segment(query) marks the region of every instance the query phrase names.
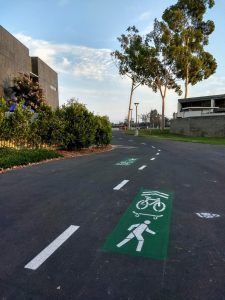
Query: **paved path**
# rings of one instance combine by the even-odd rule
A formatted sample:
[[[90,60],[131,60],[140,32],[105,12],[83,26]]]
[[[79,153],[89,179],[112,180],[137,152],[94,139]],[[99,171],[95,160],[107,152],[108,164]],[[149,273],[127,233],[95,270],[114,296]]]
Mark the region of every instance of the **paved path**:
[[[55,161],[10,172],[0,175],[0,300],[48,299],[117,300],[199,299],[220,300],[225,298],[225,146],[215,146],[131,137],[115,131],[113,135],[114,150],[106,153]],[[173,204],[167,260],[158,260],[142,257],[136,257],[118,253],[105,252],[101,247],[141,188],[169,192],[173,193]],[[115,164],[130,158],[138,159],[128,166]],[[114,188],[121,184],[119,189]],[[123,185],[124,180],[128,181]]]

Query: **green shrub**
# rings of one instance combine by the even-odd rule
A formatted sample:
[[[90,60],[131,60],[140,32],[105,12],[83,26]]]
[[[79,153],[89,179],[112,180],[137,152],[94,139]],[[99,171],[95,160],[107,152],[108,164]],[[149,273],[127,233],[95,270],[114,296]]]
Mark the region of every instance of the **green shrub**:
[[[25,165],[31,163],[37,162],[48,159],[54,158],[61,157],[61,155],[53,151],[48,150],[44,149],[24,149],[20,150],[8,148],[0,148],[0,169],[4,169],[20,165]]]
[[[74,150],[88,147],[94,144],[95,140],[95,136],[96,126],[95,118],[93,114],[87,110],[85,106],[81,104],[76,101],[70,101],[60,109],[56,112],[58,117],[63,120],[64,125],[64,129],[63,136],[61,142],[61,147],[68,150]]]
[[[97,126],[96,125],[95,141],[96,146],[107,145],[111,142],[112,136],[112,131],[111,124],[108,118],[109,117],[103,116],[105,117],[96,116],[95,118]]]
[[[21,104],[17,104],[15,111],[12,113],[8,113],[8,115],[5,115],[3,126],[4,130],[3,138],[6,140],[10,140],[15,142],[15,144],[21,147],[23,147],[26,145],[29,138],[30,132],[30,127],[31,121],[33,114],[29,110],[25,109],[22,108],[22,102]]]
[[[110,143],[112,137],[111,130],[111,125],[107,117],[94,116],[94,114],[88,111],[85,106],[74,100],[70,100],[67,104],[53,112],[51,107],[41,103],[38,110],[38,113],[33,113],[26,109],[23,108],[23,103],[18,103],[14,112],[12,113],[7,112],[7,106],[5,100],[0,100],[0,140],[12,142],[16,146],[21,148],[26,147],[34,147],[39,148],[43,145],[56,146],[68,150],[75,150],[85,148],[96,145],[98,146],[107,145]]]
[[[1,98],[0,101],[0,140],[3,139],[5,139],[6,132],[5,132],[6,130],[5,125],[6,127],[5,114],[7,110],[7,106],[6,102],[4,98]]]
[[[39,111],[36,118],[35,119],[31,124],[30,142],[34,145],[39,146],[37,145],[43,144],[50,145],[48,146],[56,145],[60,143],[62,138],[60,137],[63,135],[64,131],[64,127],[63,120],[60,120],[57,115],[56,112],[53,111],[51,107],[46,105],[42,104],[39,109]]]

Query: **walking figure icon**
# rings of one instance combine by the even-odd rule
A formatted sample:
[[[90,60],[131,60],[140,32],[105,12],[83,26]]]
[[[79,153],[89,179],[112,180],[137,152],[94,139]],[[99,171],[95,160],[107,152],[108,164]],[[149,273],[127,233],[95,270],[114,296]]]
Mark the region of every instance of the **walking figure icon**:
[[[136,224],[131,225],[128,229],[128,231],[132,231],[126,238],[116,245],[119,249],[121,247],[136,237],[137,241],[138,239],[138,244],[136,250],[138,252],[140,252],[142,249],[144,243],[144,239],[142,235],[145,232],[147,232],[153,235],[157,234],[156,233],[148,228],[148,226],[151,222],[148,220],[144,221],[144,223]]]

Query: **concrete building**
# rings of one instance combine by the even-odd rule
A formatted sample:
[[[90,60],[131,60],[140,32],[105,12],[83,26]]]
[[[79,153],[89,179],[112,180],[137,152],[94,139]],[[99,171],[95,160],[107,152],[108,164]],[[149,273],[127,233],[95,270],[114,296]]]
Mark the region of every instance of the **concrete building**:
[[[57,73],[52,69],[38,57],[31,57],[31,62],[32,76],[39,76],[37,77],[36,77],[41,87],[44,91],[44,94],[49,105],[50,105],[55,108],[59,105],[58,100],[58,80]]]
[[[179,118],[198,117],[203,116],[207,117],[208,116],[225,115],[225,95],[223,94],[221,95],[217,95],[198,97],[179,99],[178,100],[178,109],[176,117]]]
[[[178,110],[174,120],[171,121],[171,125],[170,130],[173,133],[186,135],[191,136],[196,136],[219,137],[225,137],[225,95],[223,94],[221,95],[217,95],[198,97],[182,99],[178,99]]]
[[[0,25],[0,97],[5,96],[4,89],[12,85],[12,79],[20,73],[25,73],[29,74],[35,80],[39,82],[40,86],[43,90],[46,100],[48,104],[55,108],[59,106],[58,91],[58,77],[56,72],[52,69],[38,57],[29,57],[29,49],[25,46],[12,35],[5,29]]]

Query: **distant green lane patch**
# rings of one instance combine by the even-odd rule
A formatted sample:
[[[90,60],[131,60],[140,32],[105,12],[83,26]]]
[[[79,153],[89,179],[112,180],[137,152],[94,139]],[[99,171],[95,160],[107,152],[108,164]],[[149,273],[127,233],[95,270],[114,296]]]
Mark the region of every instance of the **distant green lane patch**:
[[[155,191],[142,189],[137,195],[128,208],[111,234],[107,239],[102,249],[106,251],[117,252],[127,254],[134,256],[141,256],[156,259],[165,259],[167,256],[167,252],[169,237],[170,220],[172,207],[172,194],[159,191]]]
[[[136,162],[138,159],[139,158],[128,158],[128,159],[121,161],[115,164],[115,165],[122,166],[129,166]]]

